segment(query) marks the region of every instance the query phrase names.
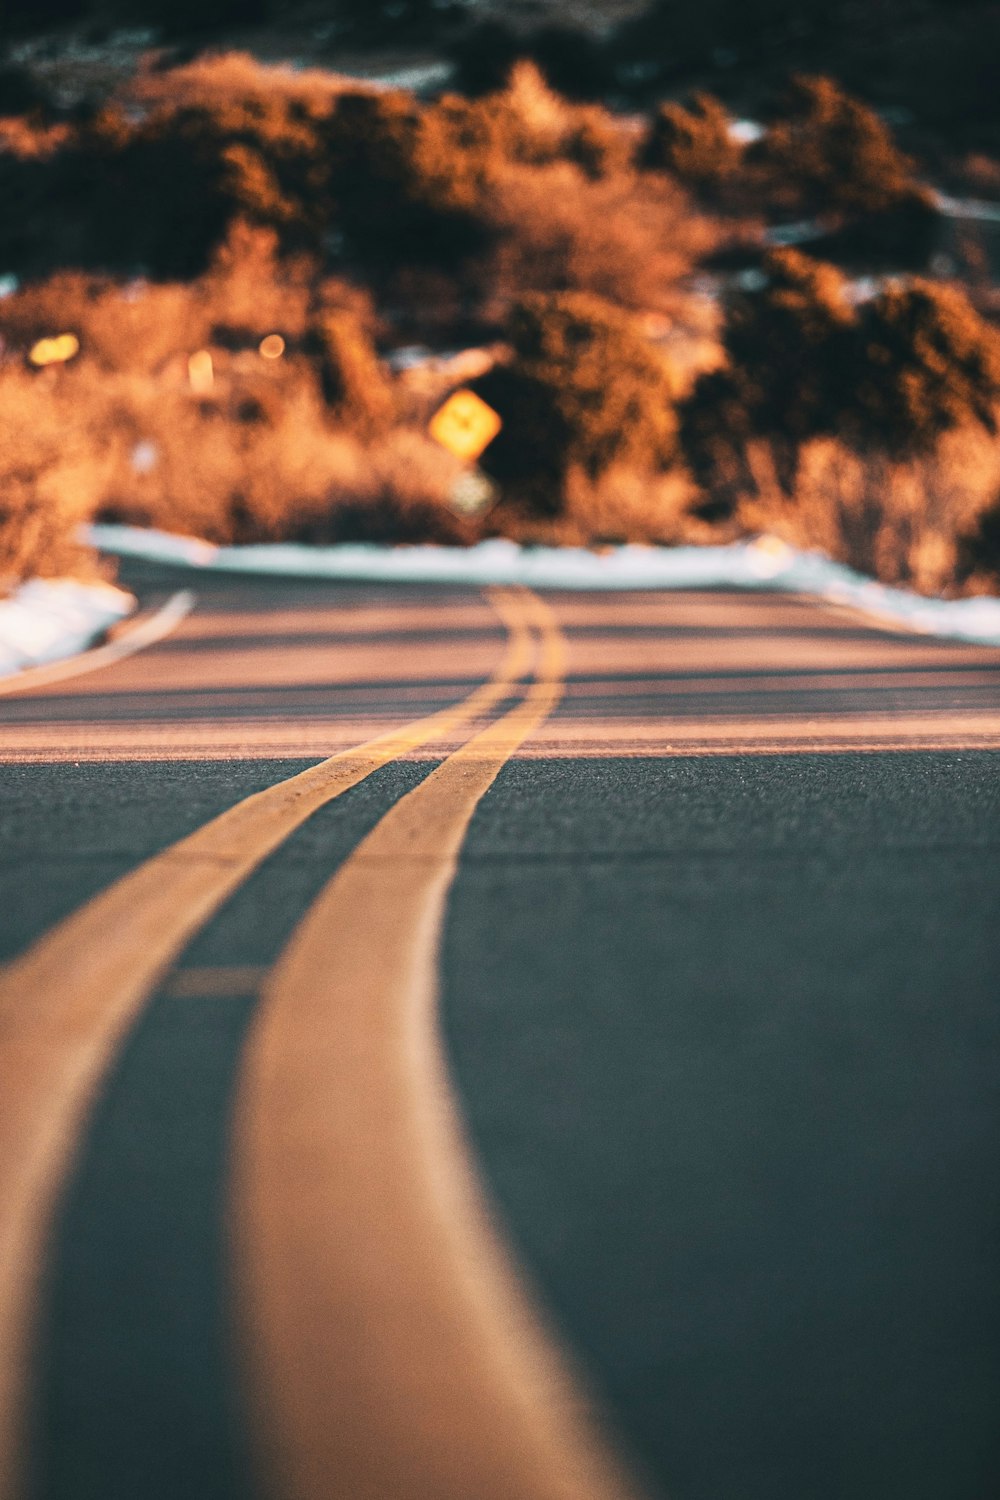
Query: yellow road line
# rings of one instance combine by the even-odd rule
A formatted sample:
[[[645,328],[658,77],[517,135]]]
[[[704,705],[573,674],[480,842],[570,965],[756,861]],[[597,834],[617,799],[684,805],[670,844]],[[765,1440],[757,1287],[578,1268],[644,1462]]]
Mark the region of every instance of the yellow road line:
[[[540,676],[520,704],[453,754],[388,812],[345,863],[307,913],[266,983],[244,1058],[236,1105],[231,1212],[241,1358],[265,1491],[279,1500],[620,1500],[632,1491],[582,1409],[579,1388],[562,1364],[494,1236],[464,1144],[436,1038],[437,953],[447,896],[471,815],[506,761],[557,705],[563,677],[562,640],[546,614]]]
[[[5,1080],[0,1133],[0,1500],[13,1500],[21,1489],[25,1409],[32,1325],[48,1226],[92,1097],[120,1041],[149,994],[187,942],[258,865],[316,810],[404,752],[431,742],[496,707],[528,669],[531,660],[530,595],[511,589],[490,594],[509,631],[507,650],[495,674],[460,703],[331,758],[241,802],[124,877],[59,924],[19,958],[0,970],[0,1075]]]
[[[194,607],[197,598],[189,589],[175,592],[158,610],[126,624],[106,643],[62,660],[24,669],[0,681],[0,695],[8,695],[33,689],[78,676],[115,663],[163,639],[171,633]]]

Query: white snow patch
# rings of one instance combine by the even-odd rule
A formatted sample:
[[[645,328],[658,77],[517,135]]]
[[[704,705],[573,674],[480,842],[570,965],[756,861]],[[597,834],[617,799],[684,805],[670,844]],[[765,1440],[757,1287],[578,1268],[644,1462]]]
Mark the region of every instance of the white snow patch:
[[[779,248],[808,243],[822,237],[825,228],[817,221],[813,219],[766,227],[763,232],[763,239],[765,244]]]
[[[429,347],[422,345],[409,345],[398,347],[388,352],[385,357],[386,362],[393,371],[405,371],[425,365],[434,358],[434,353]]]
[[[71,579],[35,579],[22,584],[9,596],[0,600],[0,677],[10,676],[24,669],[63,659],[83,650],[109,627],[131,614],[137,604],[132,594],[106,583],[86,583]]]
[[[886,288],[892,285],[897,279],[890,276],[867,275],[848,279],[845,292],[847,299],[852,305],[857,306],[872,300],[876,297]]]
[[[1000,223],[1000,203],[996,203],[977,199],[957,199],[939,192],[934,192],[935,205],[940,213],[955,219],[976,220],[982,222]]]
[[[728,133],[731,140],[744,145],[752,144],[762,139],[767,133],[766,127],[758,121],[748,118],[732,120],[728,128]]]
[[[419,92],[426,89],[441,87],[448,82],[454,71],[453,65],[449,63],[426,63],[401,67],[397,69],[374,73],[355,74],[364,81],[378,87]]]
[[[479,585],[523,585],[551,589],[610,590],[708,588],[717,587],[786,590],[858,610],[875,619],[919,633],[1000,646],[1000,598],[932,599],[882,584],[816,553],[798,551],[770,535],[722,546],[680,546],[672,548],[627,545],[596,552],[582,548],[526,547],[498,538],[467,548],[432,546],[384,546],[364,543],[321,546],[287,543],[224,547],[163,532],[106,524],[85,528],[86,541],[110,553],[221,571],[257,575],[392,582]]]

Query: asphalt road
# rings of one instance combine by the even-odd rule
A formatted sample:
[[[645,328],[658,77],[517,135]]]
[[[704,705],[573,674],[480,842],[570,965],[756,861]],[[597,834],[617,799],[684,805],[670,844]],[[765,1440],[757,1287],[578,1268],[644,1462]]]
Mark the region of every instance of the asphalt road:
[[[1000,1491],[1000,941],[1000,652],[893,633],[803,600],[768,594],[551,595],[550,661],[543,615],[505,623],[480,591],[266,582],[134,569],[145,597],[192,585],[199,604],[168,640],[94,673],[0,700],[0,958],[47,953],[60,923],[214,817],[332,755],[458,703],[490,677],[520,629],[540,646],[534,718],[516,707],[525,664],[514,661],[482,711],[359,771],[252,856],[241,845],[199,852],[202,883],[239,870],[168,943],[167,928],[192,897],[169,862],[51,960],[7,970],[0,1058],[15,1079],[38,1077],[37,1107],[0,1126],[0,1179],[31,1181],[11,1219],[13,1331],[0,1357],[0,1495],[38,1500],[284,1500],[643,1494],[689,1500],[985,1500]],[[443,849],[446,813],[461,851],[435,959],[440,1034],[470,1151],[531,1318],[527,1334],[477,1225],[459,1242],[421,1206],[458,1144],[430,1122],[425,1158],[405,1154],[431,1080],[394,1137],[396,1074],[356,1037],[368,1025],[357,953],[389,954]],[[594,1431],[558,1414],[534,1428],[502,1382],[531,1385],[536,1337],[593,1403],[609,1460],[564,1481],[556,1470]],[[129,922],[155,896],[145,940],[165,956],[123,1007],[83,1087],[61,1059],[79,1040],[140,950]],[[434,960],[432,892],[414,915],[410,967]],[[514,729],[462,752],[472,728],[520,713]],[[25,1119],[40,1137],[66,1094],[65,1120],[33,1157]],[[302,920],[338,870],[339,887],[309,934]],[[71,1015],[58,1012],[63,972],[84,997]],[[465,1214],[465,1188],[444,1187],[435,1200]],[[456,751],[434,804],[427,773]],[[33,1008],[53,1006],[52,1028],[31,1033]],[[470,1269],[460,1317],[444,1305]],[[261,1034],[261,1007],[293,1018]],[[323,1004],[338,1017],[326,1053]],[[443,1283],[423,1302],[417,1274]],[[343,1133],[319,1144],[329,1112]]]

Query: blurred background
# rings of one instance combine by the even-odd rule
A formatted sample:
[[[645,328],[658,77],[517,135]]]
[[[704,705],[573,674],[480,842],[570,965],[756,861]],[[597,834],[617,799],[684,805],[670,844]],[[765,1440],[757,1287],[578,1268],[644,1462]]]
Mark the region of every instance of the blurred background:
[[[979,0],[808,3],[804,0],[619,1],[317,0],[4,0],[0,35],[0,585],[98,567],[77,538],[82,520],[111,520],[225,541],[472,543],[489,536],[580,545],[725,541],[763,530],[929,594],[997,593],[1000,580],[1000,118],[1000,5]],[[457,389],[472,389],[503,421],[473,468],[428,431],[433,415]]]

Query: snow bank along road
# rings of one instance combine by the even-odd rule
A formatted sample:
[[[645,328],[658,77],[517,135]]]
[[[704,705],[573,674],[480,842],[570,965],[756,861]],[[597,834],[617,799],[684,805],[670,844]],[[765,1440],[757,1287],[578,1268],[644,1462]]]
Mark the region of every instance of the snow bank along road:
[[[998,979],[1000,649],[899,634],[791,595],[712,592],[585,594],[194,576],[135,562],[124,579],[146,600],[190,585],[198,602],[173,633],[139,654],[0,701],[4,836],[0,899],[0,1495],[5,1500],[249,1499],[552,1500],[638,1496],[982,1500],[1000,1481]]]

